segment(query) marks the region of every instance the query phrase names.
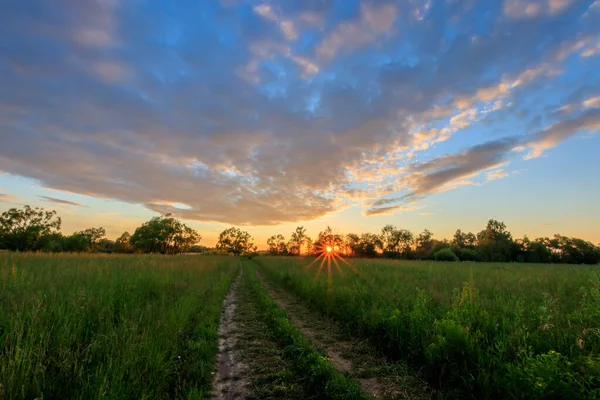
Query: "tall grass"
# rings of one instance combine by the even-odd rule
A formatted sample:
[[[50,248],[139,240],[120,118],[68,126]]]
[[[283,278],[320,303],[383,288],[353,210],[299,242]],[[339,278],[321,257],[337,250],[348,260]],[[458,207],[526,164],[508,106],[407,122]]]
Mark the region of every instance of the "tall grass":
[[[266,276],[294,292],[308,304],[337,320],[351,334],[369,338],[391,358],[405,358],[421,368],[432,382],[443,386],[463,389],[466,396],[477,398],[558,398],[591,399],[600,397],[600,272],[597,267],[575,266],[446,263],[367,260],[352,260],[358,274],[342,264],[342,273],[333,268],[329,277],[326,269],[317,277],[314,267],[307,270],[303,268],[311,260],[286,258],[260,258],[261,269]]]
[[[236,268],[234,258],[141,256],[95,256],[15,254],[1,253],[0,258],[0,382],[5,397],[12,399],[57,398],[103,399],[108,398],[123,399],[202,398],[209,389],[214,357],[217,350],[217,331],[222,301]]]

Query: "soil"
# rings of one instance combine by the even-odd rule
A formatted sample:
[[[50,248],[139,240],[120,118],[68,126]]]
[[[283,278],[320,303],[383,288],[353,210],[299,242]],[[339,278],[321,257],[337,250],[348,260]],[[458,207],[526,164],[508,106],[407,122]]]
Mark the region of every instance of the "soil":
[[[242,399],[247,397],[247,392],[248,382],[245,378],[247,368],[245,364],[240,361],[237,346],[239,335],[235,318],[237,291],[242,274],[243,269],[240,268],[240,272],[236,278],[229,292],[224,300],[222,314],[219,329],[219,351],[217,367],[214,375],[212,400],[225,400]]]

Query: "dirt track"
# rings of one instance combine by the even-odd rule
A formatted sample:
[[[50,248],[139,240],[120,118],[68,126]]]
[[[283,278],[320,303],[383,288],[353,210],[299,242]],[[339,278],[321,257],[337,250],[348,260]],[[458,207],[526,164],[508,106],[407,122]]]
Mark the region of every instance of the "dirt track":
[[[219,329],[219,351],[217,368],[213,382],[213,391],[212,400],[223,400],[242,399],[247,397],[247,391],[248,383],[245,377],[246,366],[241,362],[237,352],[237,345],[239,337],[235,320],[237,290],[239,282],[242,277],[243,269],[240,267],[240,272],[233,283],[229,293],[224,299],[223,308]]]

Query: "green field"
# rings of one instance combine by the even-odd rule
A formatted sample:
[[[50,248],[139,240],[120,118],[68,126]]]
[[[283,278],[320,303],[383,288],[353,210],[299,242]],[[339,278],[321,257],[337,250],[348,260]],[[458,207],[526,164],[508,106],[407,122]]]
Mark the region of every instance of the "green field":
[[[0,253],[0,382],[6,399],[59,399],[78,398],[82,399],[109,398],[117,399],[202,398],[210,389],[221,304],[238,264],[233,258],[204,258],[200,260],[194,257],[127,256],[27,255]]]
[[[310,259],[264,258],[257,260],[265,276],[300,297],[307,305],[334,319],[346,329],[348,334],[368,338],[392,359],[405,359],[422,369],[430,381],[444,386],[457,387],[476,397],[567,398],[600,398],[600,270],[597,266],[449,263],[371,260],[349,260],[352,266],[339,262],[339,270],[333,262],[329,269],[325,263],[319,274],[318,263],[307,269]]]
[[[0,253],[0,399],[202,399],[209,395],[219,349],[217,332],[223,301],[236,275],[240,279],[238,301],[239,343],[260,344],[247,359],[248,398],[280,398],[288,393],[295,398],[366,398],[359,385],[361,373],[337,371],[323,347],[303,335],[307,327],[294,327],[295,313],[305,309],[316,328],[332,325],[341,338],[367,342],[384,360],[386,368],[374,369],[377,379],[406,370],[404,362],[429,385],[426,398],[550,398],[589,399],[600,398],[600,271],[597,266],[451,263],[349,259],[351,265],[308,266],[313,258],[271,257],[252,258],[192,256],[137,256],[49,255]],[[267,287],[298,301],[294,309],[282,310]],[[270,364],[278,366],[276,371],[263,369]],[[247,349],[239,345],[242,360]],[[259,325],[262,332],[248,331]]]

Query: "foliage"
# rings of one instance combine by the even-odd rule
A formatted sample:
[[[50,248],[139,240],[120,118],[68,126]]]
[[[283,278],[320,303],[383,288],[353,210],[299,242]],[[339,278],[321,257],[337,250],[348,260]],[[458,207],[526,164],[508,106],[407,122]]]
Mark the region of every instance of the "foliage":
[[[449,248],[444,248],[434,253],[433,257],[435,261],[440,261],[454,261],[452,262],[460,261],[456,254]]]
[[[270,254],[275,255],[284,255],[288,254],[288,250],[286,241],[284,235],[278,234],[270,237],[267,241],[268,247],[269,245],[269,250]]]
[[[476,261],[480,262],[485,260],[482,254],[477,251],[477,250],[469,248],[452,248],[452,250],[456,255],[460,261]]]
[[[201,237],[196,231],[188,227],[178,220],[167,214],[167,215],[153,218],[138,228],[130,238],[130,243],[137,251],[147,253],[176,254],[185,252],[193,245],[199,242]]]
[[[313,244],[313,247],[317,253],[318,252],[327,247],[330,247],[339,251],[344,244],[344,239],[342,235],[333,233],[332,227],[328,226],[325,230],[319,233],[317,238]]]
[[[461,261],[494,262],[596,264],[600,262],[600,247],[581,239],[555,235],[552,239],[542,238],[531,240],[526,236],[521,239],[514,239],[503,222],[490,219],[485,229],[476,235],[470,232],[464,233],[460,229],[456,231],[451,241],[434,239],[431,231],[426,229],[415,238],[411,232],[405,229],[399,229],[392,225],[383,226],[380,234],[366,233],[360,235],[353,233],[345,235],[335,233],[329,226],[318,235],[313,247],[313,254],[319,253],[326,247],[333,247],[338,254],[355,257],[381,257],[395,259],[435,259],[434,255],[444,249],[448,249],[441,254],[454,253]],[[306,237],[304,228],[299,226],[286,246],[288,255],[299,255],[299,245]],[[283,235],[273,235],[268,241],[269,251],[272,255],[285,255]]]
[[[132,245],[131,244],[131,235],[130,233],[126,231],[120,237],[116,239],[115,244],[115,251],[119,253],[133,253],[134,249]]]
[[[291,235],[290,240],[288,244],[288,250],[289,254],[294,255],[301,255],[303,246],[309,246],[311,243],[311,239],[306,234],[306,229],[302,226],[298,226],[295,231]]]
[[[433,238],[433,233],[426,229],[416,238],[415,244],[416,246],[415,251],[418,257],[424,259],[431,258],[434,252],[435,242]]]
[[[90,228],[83,231],[73,233],[73,234],[65,238],[64,250],[72,252],[94,252],[99,250],[99,244],[105,235],[105,229],[101,227],[99,228]]]
[[[251,235],[248,232],[240,230],[239,228],[231,227],[220,233],[216,248],[237,255],[257,250],[253,243]]]
[[[0,385],[6,399],[100,399],[173,399],[204,398],[209,395],[218,337],[217,328],[224,296],[237,269],[237,262],[231,258],[191,257],[170,258],[157,256],[118,256],[56,254],[24,254],[2,253],[0,258]]]
[[[353,234],[348,234],[346,237],[346,243],[344,247],[348,249],[347,254],[357,257],[375,257],[378,255],[377,250],[381,248],[383,244],[379,235],[369,233],[365,233],[360,236]]]
[[[42,208],[33,208],[25,205],[22,209],[12,208],[4,212],[0,216],[0,248],[18,251],[29,251],[37,249],[43,236],[54,234],[60,230],[61,222],[61,218],[57,216],[56,211],[47,211]]]
[[[489,220],[485,230],[481,231],[477,236],[478,248],[487,260],[495,262],[501,262],[510,261],[511,250],[512,246],[512,236],[508,231],[504,223],[493,219]]]

